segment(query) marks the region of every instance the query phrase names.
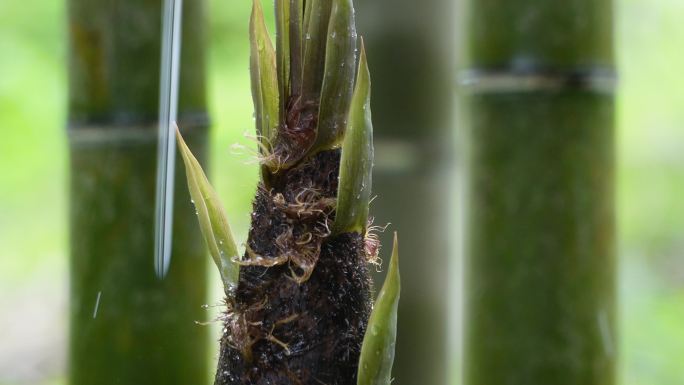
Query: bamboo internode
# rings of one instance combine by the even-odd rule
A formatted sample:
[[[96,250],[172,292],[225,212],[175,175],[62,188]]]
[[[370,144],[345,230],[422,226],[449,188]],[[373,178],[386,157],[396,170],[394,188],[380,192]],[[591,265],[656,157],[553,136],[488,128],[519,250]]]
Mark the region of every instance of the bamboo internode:
[[[467,108],[468,174],[466,232],[465,337],[465,384],[470,385],[510,384],[613,385],[616,355],[615,308],[614,163],[614,75],[612,36],[612,1],[580,0],[557,2],[483,0],[470,2],[467,16],[466,70],[461,77]]]
[[[203,241],[197,228],[182,174],[176,178],[176,217],[174,223],[173,264],[163,281],[156,277],[153,260],[154,242],[154,209],[156,168],[162,2],[69,0],[69,66],[70,220],[70,385],[148,384],[182,385],[207,383],[208,328],[196,326],[195,321],[207,318],[201,307],[206,301],[206,262]],[[208,120],[205,107],[203,1],[186,1],[184,11],[182,66],[180,85],[179,123],[195,152],[202,161],[206,158]]]

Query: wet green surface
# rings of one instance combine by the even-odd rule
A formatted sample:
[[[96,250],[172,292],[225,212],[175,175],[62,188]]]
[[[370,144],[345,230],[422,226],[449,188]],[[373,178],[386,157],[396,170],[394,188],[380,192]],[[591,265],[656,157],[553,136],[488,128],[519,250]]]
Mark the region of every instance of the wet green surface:
[[[605,385],[614,383],[614,368],[617,351],[615,325],[615,280],[613,108],[612,96],[579,91],[497,94],[476,94],[469,98],[471,121],[468,133],[470,147],[467,210],[465,370],[466,383],[470,385],[507,384]]]
[[[470,32],[469,52],[471,64],[475,67],[504,69],[513,67],[523,70],[566,70],[591,69],[595,67],[610,68],[613,62],[613,9],[611,0],[565,0],[561,2],[528,0],[478,0],[468,2],[467,27]]]
[[[161,0],[119,2],[70,0],[69,5],[69,76],[70,222],[69,383],[73,385],[204,384],[208,382],[207,371],[208,328],[194,324],[207,316],[202,308],[207,296],[206,268],[208,260],[187,190],[182,166],[177,166],[172,257],[169,274],[161,281],[153,269],[154,246],[157,137],[161,28]],[[180,81],[179,124],[201,162],[205,160],[207,145],[204,56],[204,2],[185,2]]]
[[[206,352],[208,348],[208,328],[194,323],[205,319],[206,313],[202,308],[207,296],[206,269],[208,260],[182,172],[177,173],[174,230],[174,241],[170,271],[164,280],[157,279],[154,269],[154,208],[156,164],[156,142],[126,143],[111,141],[98,145],[72,145],[71,164],[71,222],[69,379],[71,385],[208,384]],[[203,153],[206,146],[205,131],[194,138],[196,153]]]

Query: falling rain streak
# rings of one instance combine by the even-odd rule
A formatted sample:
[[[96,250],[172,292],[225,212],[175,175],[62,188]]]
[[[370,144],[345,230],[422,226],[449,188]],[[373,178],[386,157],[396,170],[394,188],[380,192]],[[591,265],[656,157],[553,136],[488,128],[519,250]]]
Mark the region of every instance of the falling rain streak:
[[[182,15],[182,0],[164,0],[163,18],[160,90],[159,115],[159,133],[157,167],[156,219],[155,226],[155,251],[154,262],[156,275],[160,278],[165,277],[169,268],[171,257],[173,213],[173,191],[175,167],[176,141],[173,131],[177,118],[178,84],[180,48],[181,44],[180,38]]]
[[[97,296],[93,312],[93,319],[97,318],[101,296],[102,292],[100,290],[97,295]]]

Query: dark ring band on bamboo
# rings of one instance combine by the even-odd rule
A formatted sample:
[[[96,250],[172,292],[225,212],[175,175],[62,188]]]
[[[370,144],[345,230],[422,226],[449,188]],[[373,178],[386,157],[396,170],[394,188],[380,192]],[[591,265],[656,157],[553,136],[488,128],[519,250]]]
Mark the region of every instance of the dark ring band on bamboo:
[[[470,92],[477,93],[504,92],[525,92],[571,90],[583,90],[604,93],[613,93],[617,84],[617,75],[613,70],[602,68],[560,71],[532,70],[469,70],[461,72],[457,78],[458,86]]]

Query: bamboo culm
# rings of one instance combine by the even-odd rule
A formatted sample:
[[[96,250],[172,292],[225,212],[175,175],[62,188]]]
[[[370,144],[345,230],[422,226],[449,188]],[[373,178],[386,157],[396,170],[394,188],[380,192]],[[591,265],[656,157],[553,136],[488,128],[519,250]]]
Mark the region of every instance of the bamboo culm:
[[[610,0],[575,0],[552,4],[526,0],[486,0],[471,2],[466,25],[467,70],[461,76],[468,119],[467,131],[468,173],[466,232],[465,377],[466,385],[507,384],[610,385],[615,383],[616,338],[615,327],[614,127],[612,5]]]
[[[73,385],[195,384],[207,382],[208,329],[194,323],[207,317],[201,306],[206,302],[206,262],[201,235],[194,223],[194,214],[180,173],[176,178],[176,216],[174,225],[173,261],[166,279],[158,280],[153,269],[154,211],[162,2],[69,0],[69,118],[68,127],[70,150],[70,312],[69,382]],[[204,1],[185,1],[179,119],[190,144],[200,160],[204,161],[207,148],[204,67]]]

